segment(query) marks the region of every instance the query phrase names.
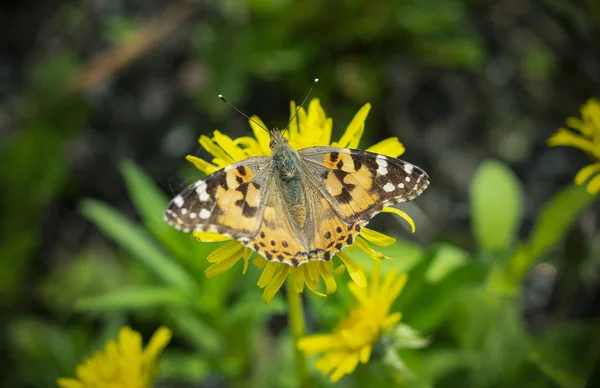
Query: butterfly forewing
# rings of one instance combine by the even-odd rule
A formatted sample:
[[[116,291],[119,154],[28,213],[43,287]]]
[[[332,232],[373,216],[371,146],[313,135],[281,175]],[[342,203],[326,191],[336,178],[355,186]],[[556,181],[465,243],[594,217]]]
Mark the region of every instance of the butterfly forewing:
[[[268,179],[268,164],[270,160],[266,157],[254,157],[231,165],[212,174],[194,184],[172,199],[168,205],[164,216],[166,221],[174,227],[184,232],[199,231],[207,231],[219,233],[238,239],[247,240],[256,234],[262,216],[265,186]]]
[[[309,174],[315,177],[323,183],[319,185],[321,193],[331,201],[341,219],[348,223],[355,223],[367,222],[385,207],[413,199],[419,195],[427,188],[429,181],[427,174],[417,166],[395,158],[360,150],[346,149],[331,147],[312,147],[298,151]]]

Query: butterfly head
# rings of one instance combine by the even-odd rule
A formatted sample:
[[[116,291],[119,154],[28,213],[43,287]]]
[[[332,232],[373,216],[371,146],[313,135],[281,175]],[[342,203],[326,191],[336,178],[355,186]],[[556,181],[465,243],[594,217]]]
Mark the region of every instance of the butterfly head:
[[[287,139],[283,137],[283,133],[277,128],[275,128],[270,131],[271,139],[269,145],[269,146],[271,150],[275,150],[279,146],[285,146],[287,147],[289,143],[288,139]]]

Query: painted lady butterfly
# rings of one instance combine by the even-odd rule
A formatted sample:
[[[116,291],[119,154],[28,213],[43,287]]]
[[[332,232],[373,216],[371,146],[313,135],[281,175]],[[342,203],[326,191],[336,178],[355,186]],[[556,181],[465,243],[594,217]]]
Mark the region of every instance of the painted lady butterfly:
[[[330,260],[336,252],[353,243],[355,237],[370,220],[386,206],[413,199],[422,193],[429,184],[428,175],[418,167],[398,159],[359,150],[321,146],[305,148],[297,151],[290,146],[279,130],[271,130],[270,156],[251,157],[228,166],[200,180],[171,200],[165,213],[165,220],[175,228],[184,232],[201,231],[215,232],[236,239],[269,260],[297,266],[312,260]]]

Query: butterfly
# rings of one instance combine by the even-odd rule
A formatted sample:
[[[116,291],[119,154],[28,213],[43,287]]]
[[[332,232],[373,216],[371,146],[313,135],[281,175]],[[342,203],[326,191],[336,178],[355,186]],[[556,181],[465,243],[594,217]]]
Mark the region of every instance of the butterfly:
[[[425,190],[429,183],[428,175],[419,167],[396,158],[361,150],[323,146],[318,146],[294,150],[278,129],[271,130],[270,155],[251,157],[228,166],[198,181],[171,200],[163,217],[170,225],[183,232],[214,232],[236,239],[268,260],[296,266],[315,260],[330,260],[335,253],[350,245],[366,224],[385,207],[415,198]]]

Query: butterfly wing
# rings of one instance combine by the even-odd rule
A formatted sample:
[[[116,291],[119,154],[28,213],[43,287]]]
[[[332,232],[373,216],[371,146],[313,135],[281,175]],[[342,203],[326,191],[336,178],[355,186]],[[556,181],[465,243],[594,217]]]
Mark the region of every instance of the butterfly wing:
[[[346,149],[331,147],[311,147],[299,151],[303,165],[311,173],[306,175],[315,177],[320,181],[317,186],[324,197],[328,199],[338,216],[348,225],[357,224],[365,224],[385,207],[413,199],[422,193],[427,187],[429,183],[428,175],[420,168],[407,162],[394,158],[361,150]]]
[[[263,203],[266,199],[265,191],[269,178],[269,157],[260,156],[246,159],[218,171],[197,182],[172,199],[167,206],[164,217],[167,222],[175,228],[184,232],[199,231],[206,231],[219,233],[244,242],[256,235],[262,216]]]

